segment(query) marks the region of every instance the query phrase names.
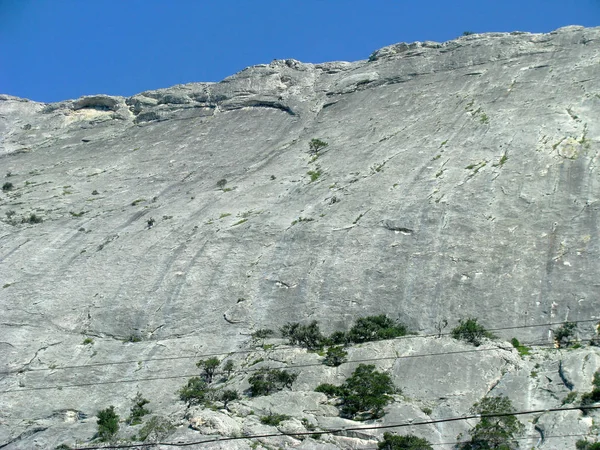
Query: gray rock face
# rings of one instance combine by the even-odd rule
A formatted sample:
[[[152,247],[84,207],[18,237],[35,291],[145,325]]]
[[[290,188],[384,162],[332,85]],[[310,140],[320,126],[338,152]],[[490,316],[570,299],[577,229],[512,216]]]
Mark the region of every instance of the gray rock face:
[[[444,43],[397,44],[377,51],[367,61],[306,64],[291,59],[251,67],[218,83],[195,83],[142,93],[129,98],[95,95],[48,105],[0,95],[0,175],[5,177],[0,198],[0,405],[0,447],[28,449],[87,442],[95,434],[95,413],[111,404],[126,418],[136,391],[152,397],[152,409],[178,426],[168,439],[199,440],[199,436],[262,432],[264,425],[224,410],[191,422],[175,392],[193,374],[200,355],[247,350],[250,333],[259,328],[277,328],[289,321],[318,320],[325,331],[347,329],[356,317],[386,313],[422,333],[435,333],[435,325],[446,318],[450,330],[461,318],[476,317],[488,328],[528,327],[495,331],[502,338],[518,337],[523,342],[552,344],[552,322],[598,319],[598,273],[600,269],[598,151],[600,104],[599,28],[567,27],[548,34],[496,33],[463,37]],[[496,349],[449,358],[420,358],[382,362],[410,400],[396,399],[382,423],[427,419],[422,407],[438,418],[463,415],[476,400],[492,392],[507,393],[519,409],[557,407],[569,391],[588,392],[599,360],[596,349],[540,353],[525,361],[504,343]],[[281,412],[295,417],[282,428],[293,434],[304,417],[325,429],[340,420],[333,405],[312,391],[319,382],[342,383],[356,363],[336,368],[303,369],[292,391],[238,403],[247,412]],[[464,347],[451,340],[422,337],[402,344],[378,343],[350,349],[351,360],[405,352],[438,353]],[[321,439],[275,438],[263,443],[308,448],[373,448],[380,432]],[[576,411],[541,415],[535,425],[550,435],[590,429],[591,421]],[[441,444],[471,427],[462,421],[442,425],[415,426],[409,431]],[[319,355],[279,348],[268,360],[271,365],[321,361]],[[578,438],[544,439],[539,448],[564,448]],[[251,442],[242,440],[216,444],[214,448],[250,448]],[[593,320],[578,325],[581,338],[595,333]],[[236,355],[236,363],[249,365],[260,354]],[[329,143],[316,153],[309,150],[311,138]],[[235,385],[246,390],[248,373],[236,375]],[[535,363],[553,375],[531,377]]]

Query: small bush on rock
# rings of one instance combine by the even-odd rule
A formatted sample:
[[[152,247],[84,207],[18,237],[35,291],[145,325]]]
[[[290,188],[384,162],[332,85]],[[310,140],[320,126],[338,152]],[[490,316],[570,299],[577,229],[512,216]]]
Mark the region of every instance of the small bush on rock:
[[[207,383],[211,383],[213,379],[214,374],[220,363],[220,359],[213,357],[206,360],[201,360],[197,362],[196,366],[203,370],[205,379]]]
[[[325,341],[325,337],[321,332],[316,320],[307,325],[302,325],[298,323],[288,323],[280,329],[282,336],[288,338],[290,345],[300,345],[310,350],[316,350],[322,348]]]
[[[265,425],[276,426],[278,426],[282,421],[290,419],[291,417],[287,415],[283,414],[277,414],[269,413],[269,415],[260,417],[260,422]]]
[[[494,336],[478,323],[476,318],[469,318],[465,320],[461,319],[458,326],[452,330],[451,335],[454,339],[463,340],[477,346],[481,345],[483,338],[493,338]]]
[[[342,346],[334,346],[328,348],[325,358],[323,362],[326,366],[336,367],[347,361],[347,357],[348,353],[344,349]]]
[[[554,338],[557,346],[560,348],[569,346],[572,342],[572,338],[574,337],[576,328],[577,328],[577,323],[573,322],[565,322],[560,328],[555,331]]]
[[[600,450],[600,444],[599,442],[595,443],[590,443],[589,441],[585,440],[578,440],[576,443],[576,449],[579,450]]]
[[[129,418],[127,420],[127,424],[134,425],[142,423],[142,418],[143,416],[151,413],[151,410],[145,408],[146,403],[147,404],[151,402],[148,399],[144,398],[140,392],[137,393],[134,399]]]
[[[408,332],[406,327],[390,318],[386,315],[379,315],[377,316],[370,316],[357,319],[354,325],[347,334],[347,341],[355,343],[360,343],[370,341],[382,340],[405,336]]]
[[[179,397],[182,401],[186,402],[189,406],[202,403],[206,401],[209,390],[208,386],[205,380],[199,377],[194,377],[188,380],[187,384],[178,391]]]
[[[109,441],[113,439],[116,435],[119,429],[119,417],[114,410],[114,406],[110,406],[110,407],[100,411],[97,414],[98,419],[97,420],[98,429],[97,436],[101,441]]]
[[[399,436],[385,431],[383,441],[378,443],[378,450],[434,450],[430,442],[425,439],[417,437],[413,435]]]
[[[355,420],[363,420],[379,418],[383,416],[383,407],[393,400],[390,394],[400,392],[395,387],[389,375],[376,371],[374,365],[370,365],[360,364],[350,377],[341,386],[337,386],[330,384],[321,384],[314,391],[325,393],[329,397],[339,397],[341,409],[340,407],[341,416]]]
[[[250,388],[250,394],[254,397],[264,395],[268,395],[273,392],[279,391],[285,388],[289,389],[297,378],[297,374],[289,372],[285,370],[275,369],[268,369],[264,368],[259,370],[249,378]]]
[[[471,410],[472,413],[481,415],[480,422],[469,431],[471,437],[470,441],[459,445],[457,449],[464,450],[495,449],[510,450],[518,448],[518,443],[517,438],[524,430],[524,426],[512,413],[514,409],[509,398],[505,396],[500,396],[496,397],[488,397],[484,398],[479,402],[474,404]],[[460,434],[458,440],[463,439]]]

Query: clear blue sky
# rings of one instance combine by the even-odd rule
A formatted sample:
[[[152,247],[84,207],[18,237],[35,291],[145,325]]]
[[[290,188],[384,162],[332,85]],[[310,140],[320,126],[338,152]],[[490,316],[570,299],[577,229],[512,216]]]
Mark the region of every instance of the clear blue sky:
[[[57,101],[98,93],[127,96],[143,91],[194,81],[218,81],[250,65],[268,63],[274,59],[294,58],[306,62],[366,59],[373,50],[395,43],[430,40],[441,42],[455,38],[465,32],[515,31],[548,32],[566,25],[600,26],[600,0],[271,0],[0,0],[0,92],[43,102]]]

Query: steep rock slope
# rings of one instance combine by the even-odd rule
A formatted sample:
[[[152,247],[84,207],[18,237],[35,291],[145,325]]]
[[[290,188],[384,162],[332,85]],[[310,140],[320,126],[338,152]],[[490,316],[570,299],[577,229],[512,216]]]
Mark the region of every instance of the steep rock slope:
[[[461,318],[474,316],[491,329],[597,318],[599,256],[598,229],[598,146],[600,106],[600,29],[569,27],[544,35],[522,33],[474,35],[443,43],[397,44],[377,51],[366,61],[305,64],[290,59],[252,67],[218,83],[194,83],[122,98],[99,95],[48,105],[5,96],[0,99],[0,160],[6,188],[0,196],[0,297],[3,311],[0,348],[2,403],[1,443],[25,436],[12,444],[32,448],[31,422],[57,416],[58,411],[83,411],[89,415],[136,390],[130,382],[93,386],[137,377],[139,371],[186,375],[194,365],[184,358],[149,368],[137,363],[55,371],[61,367],[162,357],[183,357],[242,349],[254,329],[278,327],[289,321],[318,320],[326,330],[346,329],[355,317],[385,313],[426,334],[445,318],[453,327]],[[497,333],[533,342],[552,342],[550,325]],[[161,404],[172,409],[179,380],[155,382]],[[95,387],[36,391],[25,388],[82,383]],[[471,397],[447,409],[461,415],[473,402]],[[308,147],[313,138],[329,144],[314,154]],[[439,435],[438,443],[454,439],[455,429]],[[578,326],[585,336],[593,332],[593,322]],[[470,364],[473,380],[482,375],[480,366]],[[94,339],[94,347],[80,345],[85,337]],[[26,400],[33,391],[38,399],[34,405]]]

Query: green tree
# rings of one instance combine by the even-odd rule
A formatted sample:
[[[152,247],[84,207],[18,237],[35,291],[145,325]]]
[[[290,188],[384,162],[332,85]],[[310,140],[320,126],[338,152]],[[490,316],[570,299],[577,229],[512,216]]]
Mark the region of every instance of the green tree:
[[[222,403],[224,408],[228,410],[228,406],[229,402],[234,401],[239,399],[239,395],[237,391],[231,389],[227,389],[222,391],[219,398]]]
[[[290,345],[300,345],[310,350],[316,350],[322,348],[326,339],[320,330],[317,322],[314,321],[307,325],[302,325],[298,323],[288,323],[280,329],[282,336],[288,338]]]
[[[285,388],[290,388],[297,377],[297,374],[289,372],[285,370],[275,369],[270,369],[262,368],[255,373],[248,379],[250,386],[250,390],[251,396],[255,396],[268,395],[273,392],[281,390]]]
[[[465,320],[463,319],[459,320],[459,325],[452,330],[451,335],[454,339],[463,340],[477,346],[481,345],[483,338],[493,338],[494,336],[478,323],[476,318],[469,318]]]
[[[213,357],[206,360],[201,360],[196,363],[197,367],[203,369],[205,378],[207,383],[211,383],[215,372],[219,365],[220,361],[217,357]]]
[[[119,417],[114,410],[114,406],[110,406],[110,407],[100,411],[97,414],[98,419],[97,420],[98,430],[97,434],[98,438],[102,441],[109,441],[113,439],[116,435],[119,429]]]
[[[235,367],[233,361],[228,359],[223,367],[223,371],[226,375],[226,378],[229,378],[234,370]]]
[[[143,416],[151,413],[151,410],[145,408],[146,403],[147,404],[151,402],[148,399],[144,398],[140,392],[137,393],[133,400],[133,405],[130,410],[130,415],[127,420],[127,424],[134,425],[142,423],[142,418]]]
[[[207,400],[207,397],[209,390],[208,386],[205,380],[199,377],[193,377],[188,380],[187,384],[178,391],[179,396],[181,400],[185,402],[190,406],[195,404],[199,404]]]
[[[579,450],[600,450],[600,443],[590,443],[589,441],[585,440],[578,440],[576,443],[576,449]]]
[[[336,367],[347,361],[347,353],[342,346],[333,346],[328,348],[323,364],[333,367]]]
[[[328,143],[319,139],[313,138],[309,143],[309,152],[312,154],[318,154],[319,150],[328,146]]]
[[[574,337],[577,326],[577,322],[565,322],[560,328],[555,331],[554,336],[555,341],[559,348],[563,347],[568,346],[572,343],[572,338]]]
[[[408,331],[404,325],[397,322],[385,315],[379,315],[377,316],[368,316],[357,319],[354,325],[347,334],[346,338],[349,342],[360,343],[370,341],[389,339],[406,335]]]
[[[340,400],[340,411],[342,416],[358,420],[364,420],[382,417],[384,413],[383,408],[394,399],[389,395],[400,391],[395,388],[389,375],[376,371],[374,365],[370,365],[360,364],[353,373],[341,386],[337,386],[330,384],[322,384],[316,387],[315,391],[324,393],[329,397],[338,397]]]
[[[413,435],[399,436],[385,431],[383,441],[378,443],[378,450],[434,450],[430,443],[430,442],[425,439],[417,437]]]
[[[481,415],[480,422],[469,431],[472,440],[457,447],[462,450],[486,450],[490,449],[507,450],[518,449],[518,443],[516,439],[524,430],[524,425],[513,415],[514,409],[509,398],[505,396],[499,396],[497,397],[488,397],[484,398],[479,402],[475,403],[471,409],[472,413]]]

